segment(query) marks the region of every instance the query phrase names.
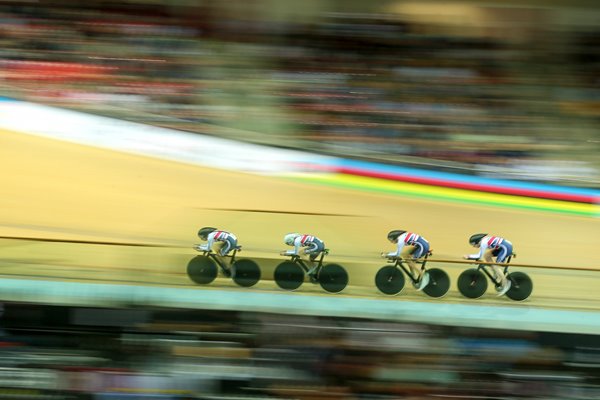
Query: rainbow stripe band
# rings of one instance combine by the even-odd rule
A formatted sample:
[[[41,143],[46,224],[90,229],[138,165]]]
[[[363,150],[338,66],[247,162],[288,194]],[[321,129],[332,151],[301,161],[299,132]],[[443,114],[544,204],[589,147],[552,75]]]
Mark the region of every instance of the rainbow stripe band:
[[[490,179],[474,176],[443,172],[422,170],[411,168],[351,160],[341,159],[338,164],[334,166],[334,171],[343,174],[375,178],[402,182],[483,192],[544,199],[593,204],[600,204],[600,191],[594,189],[567,187],[529,182],[513,181],[501,179]]]
[[[324,174],[315,174],[299,175],[292,178],[330,186],[341,187],[421,198],[471,204],[497,206],[542,211],[556,212],[584,216],[600,216],[600,207],[595,204],[529,197],[518,196],[469,190],[440,186],[433,186],[409,182],[405,182],[354,175],[344,174],[326,173]]]
[[[350,168],[340,168],[339,173],[376,178],[405,182],[436,186],[485,192],[537,198],[559,200],[584,203],[595,203],[595,198],[591,195],[581,195],[573,193],[562,193],[530,189],[500,186],[496,186],[488,184],[479,184],[457,181],[448,181],[440,179],[430,178],[400,174],[389,174],[376,171],[361,170]]]

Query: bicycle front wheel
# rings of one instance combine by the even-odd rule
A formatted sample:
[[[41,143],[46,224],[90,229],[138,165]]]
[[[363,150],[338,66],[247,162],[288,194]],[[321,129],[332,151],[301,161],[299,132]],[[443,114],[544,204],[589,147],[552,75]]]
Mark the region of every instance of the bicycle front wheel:
[[[457,285],[460,293],[465,297],[475,299],[480,297],[484,294],[487,289],[488,283],[486,278],[482,272],[475,268],[471,268],[462,272],[459,276]]]
[[[304,272],[302,268],[294,262],[290,261],[284,261],[275,268],[274,275],[274,279],[277,285],[281,288],[285,290],[294,290],[301,286],[304,280]]]
[[[375,284],[379,291],[387,295],[396,295],[400,293],[404,287],[405,283],[405,277],[403,272],[398,268],[394,266],[389,265],[380,268],[375,277]]]
[[[188,277],[194,282],[198,284],[208,284],[212,282],[216,279],[218,271],[216,263],[208,257],[203,255],[199,255],[195,257],[188,263],[187,270]]]

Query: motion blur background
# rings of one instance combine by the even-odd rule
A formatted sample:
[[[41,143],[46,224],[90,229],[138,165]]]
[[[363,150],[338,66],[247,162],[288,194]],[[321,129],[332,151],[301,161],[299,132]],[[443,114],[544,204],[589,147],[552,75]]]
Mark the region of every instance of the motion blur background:
[[[599,185],[599,157],[598,22],[600,13],[594,1],[465,1],[455,2],[415,1],[281,0],[217,1],[203,0],[143,1],[40,1],[2,2],[0,40],[1,91],[10,96],[189,131],[254,142],[399,163],[411,163],[480,174],[593,186]]]
[[[600,70],[600,9],[596,1],[473,1],[231,0],[49,1],[0,1],[0,92],[2,96],[207,135],[326,154],[447,171],[593,188],[600,187]],[[600,336],[458,327],[361,319],[197,310],[84,308],[5,303],[0,326],[0,398],[186,399],[249,398],[319,399],[330,398],[489,398],[600,399]]]

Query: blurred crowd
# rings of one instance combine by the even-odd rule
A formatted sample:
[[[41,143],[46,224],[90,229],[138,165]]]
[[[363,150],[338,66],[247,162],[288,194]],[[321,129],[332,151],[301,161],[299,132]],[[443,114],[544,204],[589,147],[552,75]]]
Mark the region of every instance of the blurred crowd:
[[[598,336],[451,327],[357,319],[275,315],[249,312],[130,308],[118,309],[48,306],[9,303],[0,322],[0,397],[26,399],[261,399],[423,399],[444,398],[588,400],[600,398],[600,349]]]
[[[573,1],[568,8],[529,6],[497,6],[483,1],[464,4],[375,0],[371,2],[331,1],[296,4],[290,1],[102,1],[75,2],[42,0],[37,2],[0,2],[0,93],[9,96],[172,128],[254,142],[351,157],[497,176],[589,186],[600,184],[600,144],[599,27],[591,21],[600,16],[596,9],[583,9]]]

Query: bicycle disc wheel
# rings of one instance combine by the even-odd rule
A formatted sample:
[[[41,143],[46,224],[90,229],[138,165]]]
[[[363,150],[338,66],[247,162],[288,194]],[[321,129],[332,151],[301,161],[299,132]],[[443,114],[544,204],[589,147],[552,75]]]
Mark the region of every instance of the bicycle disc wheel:
[[[429,297],[439,298],[445,295],[448,291],[450,287],[450,279],[447,273],[441,269],[435,268],[426,270],[429,275],[429,283],[423,288],[423,292],[425,292]]]
[[[506,296],[513,300],[517,301],[521,301],[527,299],[530,295],[533,288],[533,284],[531,278],[526,274],[522,272],[513,272],[507,275],[507,279],[511,281],[511,286],[507,292],[506,291]]]
[[[202,255],[198,255],[191,260],[188,264],[187,269],[187,273],[190,279],[194,282],[198,284],[208,284],[212,282],[216,279],[218,270],[216,264],[213,260],[206,256]]]
[[[274,279],[277,285],[281,288],[287,290],[294,290],[301,286],[304,280],[304,272],[302,268],[294,262],[290,261],[284,261],[275,268],[274,275]]]
[[[488,283],[486,278],[482,272],[475,268],[471,268],[462,272],[459,276],[457,284],[459,292],[465,297],[475,299],[480,297],[484,294],[487,289]]]
[[[242,259],[234,261],[232,268],[233,269],[232,273],[233,281],[240,286],[245,287],[250,287],[255,285],[259,281],[261,276],[261,272],[259,267],[257,263],[252,260],[248,259]]]
[[[325,291],[332,293],[337,293],[343,290],[347,285],[349,280],[348,275],[345,269],[341,266],[337,264],[327,264],[321,268],[321,271],[319,272],[318,279],[321,286]]]
[[[380,268],[375,277],[375,284],[379,291],[387,295],[396,295],[401,292],[404,287],[405,283],[405,277],[403,272],[398,268],[394,266],[389,265]]]

